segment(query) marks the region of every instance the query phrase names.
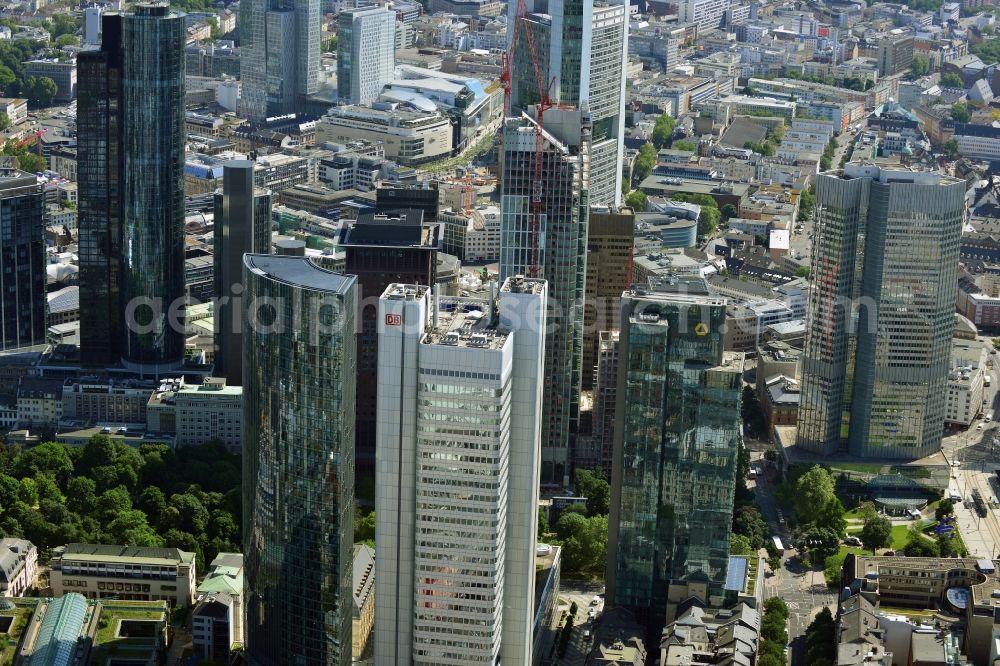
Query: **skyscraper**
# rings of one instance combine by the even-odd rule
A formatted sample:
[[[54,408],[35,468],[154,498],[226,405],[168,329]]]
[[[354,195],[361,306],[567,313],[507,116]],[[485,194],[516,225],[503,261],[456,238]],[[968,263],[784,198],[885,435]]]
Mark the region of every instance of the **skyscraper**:
[[[519,275],[528,275],[547,280],[549,290],[549,311],[546,322],[545,367],[543,377],[545,396],[542,432],[542,483],[564,485],[569,483],[572,439],[579,429],[579,401],[581,380],[587,231],[589,209],[590,127],[587,115],[577,110],[549,109],[544,117],[540,183],[535,180],[536,122],[528,115],[505,120],[503,170],[501,185],[501,241],[500,280]]]
[[[239,22],[241,43],[241,56],[240,69],[242,89],[242,112],[254,125],[263,121],[268,117],[297,111],[303,98],[318,93],[321,26],[320,0],[244,0],[240,4]]]
[[[216,345],[214,376],[226,378],[230,385],[242,385],[242,298],[243,290],[242,277],[243,257],[244,253],[269,254],[271,249],[271,218],[272,198],[270,190],[254,187],[254,162],[245,160],[237,160],[223,164],[223,187],[214,194],[214,295],[217,300],[214,312]]]
[[[339,244],[345,251],[345,273],[357,276],[359,313],[357,336],[356,457],[359,478],[358,489],[364,499],[372,499],[374,494],[376,439],[376,412],[378,385],[378,352],[377,313],[380,296],[391,283],[430,285],[435,284],[439,227],[424,223],[419,208],[376,213],[370,211],[359,214],[357,221],[343,226]]]
[[[12,167],[10,157],[0,164],[0,266],[0,350],[44,344],[46,337],[46,283],[44,226],[42,216],[44,195],[34,174],[22,172]]]
[[[354,323],[356,315],[357,279],[325,270],[303,257],[249,254],[245,256],[244,365],[245,369],[243,523],[246,600],[245,647],[249,663],[265,666],[292,664],[347,666],[351,663],[352,560],[354,505]]]
[[[379,429],[376,521],[376,579],[393,582],[376,587],[375,659],[378,666],[497,664],[530,666],[535,597],[534,593],[542,390],[537,378],[542,374],[546,282],[518,277],[505,280],[497,300],[432,296],[427,286],[391,284],[379,300]]]
[[[710,294],[703,280],[674,278],[627,291],[622,297],[619,370],[615,426],[607,576],[607,606],[625,606],[650,622],[663,617],[671,585],[703,585],[702,600],[709,603],[721,594],[727,571],[737,460],[741,437],[742,355],[722,351],[726,300]]]
[[[81,341],[85,362],[113,362],[119,354],[125,366],[151,374],[177,366],[183,360],[184,254],[184,46],[186,35],[184,14],[172,11],[166,3],[136,3],[133,13],[104,15],[101,50],[81,53],[79,128],[81,302],[95,311],[81,319]]]
[[[396,13],[383,7],[363,7],[342,11],[338,16],[338,53],[337,72],[338,94],[341,99],[356,105],[369,105],[377,99],[384,85],[393,78],[395,62],[395,47]]]
[[[936,173],[881,168],[869,165],[847,164],[843,171],[820,175],[817,184],[817,214],[798,423],[798,445],[814,452],[830,455],[845,443],[853,456],[916,459],[939,450],[943,432],[947,379],[957,293],[957,276],[965,190],[964,181]]]
[[[526,0],[527,13],[521,20],[521,25],[516,25],[517,2],[508,2],[508,25],[515,27],[508,32],[528,30],[533,33],[543,86],[552,84],[547,94],[554,102],[574,106],[589,112],[592,122],[590,201],[593,205],[611,206],[621,204],[621,166],[623,159],[625,71],[627,59],[628,4],[602,3],[591,0]],[[516,114],[539,102],[539,84],[536,80],[527,40],[521,32],[512,68],[511,107]]]
[[[635,213],[629,206],[618,209],[591,207],[588,226],[586,279],[586,296],[585,301],[582,386],[586,391],[594,387],[600,332],[617,330],[621,295],[631,284],[630,268],[635,236]]]

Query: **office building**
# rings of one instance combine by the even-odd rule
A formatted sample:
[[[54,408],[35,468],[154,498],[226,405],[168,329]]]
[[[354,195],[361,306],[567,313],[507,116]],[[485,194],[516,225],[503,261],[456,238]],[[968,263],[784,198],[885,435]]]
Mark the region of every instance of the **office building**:
[[[355,342],[353,338],[357,308],[357,278],[327,271],[304,257],[246,254],[244,259],[245,309],[244,367],[245,381],[243,500],[244,573],[246,582],[245,649],[249,663],[271,666],[295,663],[347,666],[351,663],[353,521],[354,517],[354,434]]]
[[[613,441],[617,390],[619,330],[599,332],[598,349],[594,376],[592,440],[598,456],[598,464],[606,473],[610,473],[612,466],[614,445]]]
[[[885,169],[870,165],[848,164],[842,172],[820,175],[817,184],[817,217],[811,273],[815,277],[808,304],[797,441],[799,446],[816,453],[832,454],[845,446],[852,455],[885,458],[917,459],[939,450],[942,437],[956,302],[959,249],[966,187],[964,181],[936,173]]]
[[[368,650],[374,627],[375,595],[375,564],[374,549],[366,544],[360,543],[354,545],[353,554],[353,609],[352,632],[352,658],[355,662],[360,661]]]
[[[586,294],[584,320],[582,387],[586,390],[594,388],[594,373],[597,362],[599,334],[604,331],[617,330],[621,294],[632,284],[629,272],[634,244],[635,214],[631,208],[624,207],[619,210],[591,208],[587,239]]]
[[[184,65],[183,50],[186,33],[184,15],[158,3],[137,3],[133,13],[104,15],[101,49],[81,52],[78,61],[81,75],[78,108],[79,213],[80,240],[81,356],[83,363],[102,365],[122,360],[128,368],[154,374],[179,365],[184,355],[183,309],[184,305]]]
[[[246,160],[228,162],[223,165],[223,187],[214,194],[214,297],[218,299],[213,313],[216,329],[215,376],[225,378],[232,385],[242,385],[242,292],[242,258],[245,253],[269,254],[271,247],[271,219],[272,199],[271,190],[256,187],[254,183],[254,162]]]
[[[338,246],[346,251],[345,274],[357,276],[358,294],[356,425],[356,462],[359,473],[359,488],[366,497],[373,495],[376,455],[376,415],[378,376],[378,300],[389,284],[398,283],[430,286],[436,283],[437,250],[439,245],[439,227],[422,221],[420,209],[406,209],[393,212],[367,212],[359,214],[358,219],[342,228]]]
[[[727,572],[737,459],[741,442],[742,422],[740,414],[743,354],[722,351],[726,300],[709,292],[703,278],[650,280],[649,287],[635,288],[622,295],[621,325],[608,549],[607,606],[625,606],[649,624],[662,620],[672,586],[697,584],[705,590],[698,596],[712,606],[721,602]]]
[[[141,601],[167,601],[171,607],[187,608],[193,604],[196,576],[195,554],[174,548],[154,548],[113,545],[72,543],[65,546],[62,552],[55,555],[50,562],[50,585],[54,597],[76,592],[90,599],[115,599]]]
[[[689,23],[697,25],[700,33],[720,28],[726,12],[732,5],[731,0],[680,0],[677,6],[679,21],[683,23]]]
[[[547,280],[549,299],[554,302],[546,322],[547,337],[544,382],[545,400],[542,431],[542,484],[568,485],[571,465],[571,443],[579,428],[579,400],[581,383],[587,236],[589,211],[588,189],[590,160],[590,126],[584,113],[574,110],[550,109],[545,116],[545,127],[541,128],[529,115],[505,120],[503,170],[501,185],[501,239],[500,280],[518,275],[527,275]],[[540,183],[535,182],[536,134],[539,130],[544,133]],[[536,204],[531,200],[539,191],[541,200]]]
[[[891,76],[908,70],[913,60],[914,50],[914,35],[901,29],[895,29],[878,40],[878,72],[883,77]]]
[[[173,436],[175,447],[200,445],[214,441],[221,443],[231,452],[238,453],[242,450],[243,396],[242,386],[227,386],[225,379],[209,377],[201,384],[186,384],[181,380],[166,380],[149,397],[146,407],[147,432]]]
[[[427,286],[391,284],[379,302],[379,426],[376,515],[376,580],[395,582],[376,586],[375,660],[379,666],[438,664],[460,666],[471,663],[530,666],[533,622],[541,411],[544,337],[542,326],[546,304],[546,282],[517,276],[505,280],[496,299],[432,297]]]
[[[242,616],[243,612],[242,600],[244,583],[242,554],[221,552],[214,559],[204,580],[197,587],[197,601],[191,613],[192,623],[192,641],[196,657],[210,661],[227,661],[234,644],[243,642]]]
[[[53,59],[28,60],[24,64],[24,76],[46,77],[51,79],[57,84],[57,91],[51,100],[55,103],[69,103],[77,97],[77,64],[75,60],[61,61]]]
[[[305,98],[318,92],[320,55],[321,21],[320,0],[244,0],[240,5],[240,66],[242,114],[254,125],[262,124],[267,118],[299,111]]]
[[[396,13],[383,7],[361,7],[340,12],[337,18],[338,31],[337,72],[338,96],[348,104],[368,106],[378,99],[384,85],[393,79],[395,62],[395,43]]]
[[[575,106],[589,113],[592,124],[592,135],[590,178],[590,204],[616,207],[621,201],[621,166],[623,159],[625,69],[628,59],[627,39],[628,23],[628,5],[605,4],[588,0],[579,2],[527,0],[527,13],[514,29],[531,32],[538,47],[537,57],[542,82],[536,82],[531,49],[518,47],[512,67],[512,110],[516,115],[538,101],[539,87],[551,86],[549,94],[553,102]],[[511,1],[508,5],[508,24],[514,26],[518,3]],[[522,34],[518,39],[528,42]]]
[[[45,230],[43,220],[44,194],[34,175],[13,168],[11,159],[6,157],[6,162],[0,165],[0,267],[0,350],[4,350],[44,344],[46,331],[46,287]]]

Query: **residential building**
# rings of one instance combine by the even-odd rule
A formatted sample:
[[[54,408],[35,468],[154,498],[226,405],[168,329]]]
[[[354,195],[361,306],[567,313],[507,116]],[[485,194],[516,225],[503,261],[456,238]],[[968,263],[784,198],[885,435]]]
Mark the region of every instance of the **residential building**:
[[[591,207],[588,227],[584,324],[582,359],[582,389],[587,390],[594,388],[594,374],[598,356],[599,338],[601,332],[619,329],[620,300],[622,292],[631,287],[630,262],[633,250],[636,221],[635,212],[627,206],[618,210]]]
[[[8,115],[12,125],[18,125],[26,121],[28,112],[27,105],[27,99],[21,98],[0,98],[0,110]]]
[[[376,587],[376,617],[395,619],[375,624],[375,662],[380,666],[403,664],[438,664],[499,663],[527,666],[532,663],[536,545],[542,387],[540,381],[545,341],[542,325],[546,304],[545,281],[517,276],[505,280],[496,299],[433,297],[425,286],[392,284],[379,301],[379,427],[376,512],[376,579],[397,583]]]
[[[244,400],[244,492],[243,546],[246,583],[245,650],[250,663],[281,664],[298,661],[329,666],[351,665],[352,562],[354,507],[354,430],[355,344],[352,338],[357,314],[357,278],[325,270],[305,257],[248,254],[244,256],[245,311]]]
[[[56,377],[34,376],[27,376],[20,379],[17,390],[17,417],[20,427],[27,428],[55,428],[62,417],[62,380]]]
[[[50,563],[50,586],[55,597],[75,592],[89,599],[112,599],[142,601],[166,601],[171,607],[188,608],[194,603],[196,572],[195,554],[174,548],[154,548],[113,545],[71,543],[56,551]],[[106,23],[104,35],[108,35],[108,27]]]
[[[81,314],[81,361],[86,364],[104,365],[122,360],[132,370],[155,373],[177,366],[184,356],[183,306],[184,302],[184,77],[183,46],[186,35],[184,15],[160,3],[137,3],[133,13],[104,15],[102,48],[79,53],[80,85],[77,119],[78,129],[80,261],[81,300],[89,305]]]
[[[735,663],[752,663],[759,650],[760,612],[742,602],[733,609],[719,609],[705,608],[695,605],[689,608],[662,630],[659,663],[663,666],[685,666],[696,663],[724,663],[730,660]]]
[[[847,449],[855,456],[918,459],[939,449],[942,436],[957,289],[959,246],[964,209],[965,181],[935,173],[906,171],[861,164],[848,164],[841,173],[820,175],[817,184],[817,218],[811,272],[814,279],[808,305],[806,338],[802,368],[801,406],[798,422],[798,445],[816,453],[829,454],[841,449],[845,433]]]
[[[202,384],[186,384],[181,380],[168,381],[161,384],[148,400],[146,408],[147,430],[152,433],[173,435],[176,446],[200,445],[213,441],[221,442],[229,451],[238,453],[242,450],[243,436],[243,392],[241,386],[227,386],[225,378],[206,378]]]
[[[727,574],[737,458],[741,444],[742,424],[740,413],[743,355],[722,350],[726,300],[711,294],[702,278],[651,280],[648,287],[636,287],[622,295],[621,329],[609,529],[606,604],[631,609],[639,619],[652,623],[663,620],[671,588],[696,583],[704,589],[700,597],[712,606],[721,602]]]
[[[43,222],[43,192],[34,175],[14,169],[10,158],[0,165],[0,237],[3,241],[0,245],[0,350],[5,350],[44,344],[46,329],[46,307],[45,230]]]
[[[320,0],[246,0],[239,5],[240,47],[240,68],[242,113],[256,126],[270,117],[299,110],[304,99],[319,92],[321,19]]]
[[[245,253],[267,254],[271,251],[272,216],[272,195],[270,190],[256,187],[254,180],[254,162],[247,160],[226,162],[223,166],[222,190],[216,191],[214,198],[213,293],[215,300],[213,314],[216,333],[214,374],[234,385],[242,385],[242,364],[243,346],[242,323],[242,258]]]
[[[196,656],[200,659],[210,661],[226,661],[234,645],[243,643],[243,588],[244,584],[243,565],[243,555],[239,553],[219,553],[213,561],[205,578],[197,587],[197,602],[192,611],[192,640]]]
[[[353,105],[366,106],[377,100],[385,84],[392,80],[395,63],[395,12],[380,6],[367,6],[340,12],[337,18],[337,74],[338,96],[344,101]]]
[[[30,60],[23,63],[24,69],[24,76],[45,77],[52,79],[56,83],[57,91],[52,99],[53,102],[67,104],[74,100],[77,94],[77,64],[75,60],[60,61],[53,59],[44,59],[40,60]]]
[[[585,114],[579,111],[554,108],[546,111],[544,128],[528,115],[505,120],[501,186],[501,239],[500,280],[518,275],[528,275],[548,281],[549,297],[554,303],[546,319],[545,371],[542,376],[546,399],[543,413],[541,483],[568,486],[572,459],[572,442],[579,429],[579,403],[581,382],[586,261],[589,209],[590,125]],[[537,136],[540,131],[544,138],[540,145],[543,152],[536,162]],[[536,164],[541,166],[541,182],[536,181]]]
[[[547,3],[537,0],[526,0],[527,14],[517,19],[518,3],[508,3],[508,24],[518,31],[530,31],[536,44],[544,45],[537,54],[531,49],[517,49],[512,66],[512,114],[516,116],[538,102],[538,89],[547,87],[553,102],[587,109],[592,124],[589,195],[591,205],[618,206],[621,201],[621,167],[624,157],[624,120],[625,68],[628,58],[627,38],[628,20],[626,5],[588,0],[577,3],[555,0]],[[536,81],[536,71],[542,80]]]
[[[357,382],[355,414],[356,462],[359,477],[369,483],[375,478],[378,377],[378,299],[389,285],[395,283],[434,285],[439,242],[439,226],[424,223],[420,209],[404,209],[388,213],[364,212],[355,221],[343,227],[338,245],[346,251],[345,274],[357,276],[358,323],[356,344]]]
[[[35,584],[38,562],[38,550],[31,542],[23,539],[7,537],[0,539],[0,597],[20,597],[35,588]]]

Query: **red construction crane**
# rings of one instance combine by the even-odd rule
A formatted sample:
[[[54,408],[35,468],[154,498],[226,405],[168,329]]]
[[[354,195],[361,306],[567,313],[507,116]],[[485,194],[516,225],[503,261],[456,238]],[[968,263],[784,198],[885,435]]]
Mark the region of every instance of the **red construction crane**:
[[[43,128],[18,141],[14,145],[15,149],[28,145],[34,142],[37,147],[37,154],[40,158],[43,157],[43,148],[41,138],[48,132],[47,128]]]
[[[523,30],[528,48],[538,94],[535,139],[534,162],[530,210],[532,219],[531,252],[531,262],[529,268],[529,276],[535,277],[539,271],[538,259],[539,251],[540,217],[542,213],[542,195],[544,190],[543,175],[543,155],[544,141],[542,130],[545,111],[553,106],[549,93],[555,82],[555,77],[547,81],[541,69],[535,43],[534,36],[522,19],[528,14],[525,0],[518,0],[514,21],[510,48],[504,56],[501,78],[504,90],[504,118],[510,117],[512,94],[512,79],[511,72],[519,41],[519,35]]]

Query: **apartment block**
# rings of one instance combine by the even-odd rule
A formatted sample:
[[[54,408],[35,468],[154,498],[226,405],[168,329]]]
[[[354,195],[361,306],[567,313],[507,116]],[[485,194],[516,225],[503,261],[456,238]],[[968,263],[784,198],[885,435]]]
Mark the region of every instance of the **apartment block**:
[[[0,597],[22,597],[30,590],[34,590],[38,563],[38,550],[31,542],[24,539],[7,537],[0,539]]]

